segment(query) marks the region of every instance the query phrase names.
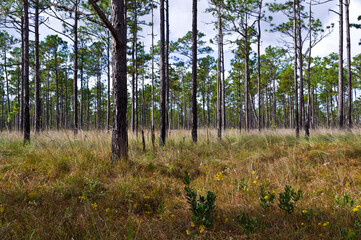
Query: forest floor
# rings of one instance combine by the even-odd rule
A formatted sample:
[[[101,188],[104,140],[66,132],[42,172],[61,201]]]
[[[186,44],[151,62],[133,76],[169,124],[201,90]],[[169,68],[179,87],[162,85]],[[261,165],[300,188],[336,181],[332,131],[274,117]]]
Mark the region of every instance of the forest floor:
[[[252,132],[240,135],[236,130],[228,130],[222,140],[218,141],[214,129],[207,135],[205,130],[200,130],[198,144],[192,144],[189,131],[172,131],[164,147],[151,146],[150,138],[146,138],[146,151],[142,150],[141,138],[130,136],[129,145],[129,162],[110,163],[111,150],[110,145],[111,134],[106,132],[80,132],[75,139],[72,132],[44,132],[40,136],[32,138],[31,144],[24,146],[21,134],[2,132],[0,138],[0,239],[7,239],[361,239],[361,132],[357,130],[345,133],[328,130],[313,131],[309,140],[302,138],[296,139],[292,130],[267,131],[263,133]],[[200,195],[205,196],[210,190],[216,197],[214,210],[206,210],[211,204],[206,200],[195,205],[195,217],[186,198],[184,179],[186,170],[191,178],[190,187]]]

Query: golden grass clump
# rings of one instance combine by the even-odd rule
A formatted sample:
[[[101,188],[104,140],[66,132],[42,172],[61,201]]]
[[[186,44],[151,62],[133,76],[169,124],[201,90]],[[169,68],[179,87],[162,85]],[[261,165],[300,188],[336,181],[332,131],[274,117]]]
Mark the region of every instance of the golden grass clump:
[[[295,138],[292,130],[265,131],[261,133],[255,131],[239,134],[238,130],[227,130],[221,141],[217,139],[215,130],[200,130],[198,144],[191,143],[190,131],[173,130],[164,147],[152,146],[148,131],[146,139],[146,151],[142,150],[142,140],[130,132],[129,147],[129,162],[110,163],[111,151],[110,145],[111,134],[107,132],[81,132],[75,137],[69,132],[44,132],[31,140],[31,144],[23,146],[21,134],[3,132],[0,139],[0,239],[7,239],[288,239],[361,239],[361,134],[357,130],[347,133],[329,130],[318,130],[312,134],[309,140]],[[209,190],[216,194],[216,206],[211,227],[197,226],[192,220],[192,214],[185,198],[183,178],[186,170],[192,178],[192,185],[199,195],[206,195]],[[279,209],[279,196],[287,185],[302,190],[302,196],[291,215]],[[262,205],[261,198],[268,202],[273,193],[276,199],[268,206]],[[261,187],[265,190],[265,195],[261,195]]]

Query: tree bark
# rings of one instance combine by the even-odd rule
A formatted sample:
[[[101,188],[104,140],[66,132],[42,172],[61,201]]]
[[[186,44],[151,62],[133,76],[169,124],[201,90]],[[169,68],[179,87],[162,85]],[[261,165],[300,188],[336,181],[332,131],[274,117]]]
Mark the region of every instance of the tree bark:
[[[78,10],[78,0],[75,0],[74,13],[75,11],[74,26],[74,67],[73,92],[73,127],[74,135],[77,135],[78,131],[78,91],[77,86],[78,76]]]
[[[163,146],[165,145],[166,129],[166,90],[165,61],[165,33],[164,4],[164,0],[160,0],[160,92],[160,126],[160,145]]]
[[[24,84],[24,96],[23,100],[24,108],[24,144],[26,143],[30,143],[30,119],[29,86],[29,4],[28,0],[23,0],[24,14]]]
[[[344,110],[343,95],[343,0],[339,0],[339,55],[338,84],[338,129],[343,129],[344,126],[343,121],[344,117],[343,114]]]
[[[192,114],[193,118],[192,127],[192,141],[196,143],[197,141],[197,0],[193,0],[193,13],[192,34]]]
[[[349,14],[349,10],[350,0],[345,0],[345,4],[346,16],[345,15],[346,21],[346,34],[347,62],[347,75],[348,93],[347,114],[347,118],[348,128],[351,129],[352,127],[352,81],[351,62],[351,50],[350,31]]]
[[[217,117],[218,139],[221,139],[222,135],[222,85],[221,66],[222,50],[223,38],[222,34],[221,13],[221,4],[219,0],[218,7],[218,52],[217,73]]]
[[[299,119],[298,100],[298,92],[297,65],[297,22],[296,5],[296,1],[294,0],[293,5],[293,13],[294,11],[293,27],[294,37],[293,35],[294,41],[294,86],[295,99],[294,97],[295,105],[295,112],[294,116],[295,122],[296,136],[298,139],[299,135]]]

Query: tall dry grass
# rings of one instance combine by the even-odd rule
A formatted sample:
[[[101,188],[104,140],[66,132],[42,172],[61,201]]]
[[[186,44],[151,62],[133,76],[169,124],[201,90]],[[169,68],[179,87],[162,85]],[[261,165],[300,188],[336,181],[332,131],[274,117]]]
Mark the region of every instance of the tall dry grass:
[[[45,132],[32,139],[31,144],[23,146],[21,134],[3,132],[0,138],[0,239],[190,239],[195,238],[210,239],[361,239],[361,211],[357,207],[361,202],[360,194],[361,180],[361,131],[343,132],[324,129],[314,131],[309,140],[295,138],[292,130],[268,130],[261,133],[254,131],[239,134],[238,130],[227,130],[220,142],[215,130],[201,129],[199,133],[199,141],[196,145],[191,142],[190,131],[172,131],[164,147],[160,147],[157,140],[153,149],[150,139],[150,133],[146,130],[146,152],[142,150],[141,135],[129,134],[129,162],[110,163],[111,150],[110,146],[111,134],[106,132],[80,132],[75,138],[71,131]],[[188,171],[193,178],[192,185],[202,195],[212,190],[217,197],[213,225],[201,233],[197,228],[191,226],[191,213],[185,199],[183,179],[184,171]],[[277,198],[284,190],[286,184],[303,191],[303,197],[292,214],[285,213],[277,206],[278,200],[269,209],[262,209],[260,202],[260,186],[275,192]],[[249,232],[236,218],[244,213],[257,220],[255,231]],[[314,212],[313,218],[307,222],[302,212],[306,209]],[[346,193],[355,203],[345,201]],[[222,175],[221,181],[215,178],[215,174]]]

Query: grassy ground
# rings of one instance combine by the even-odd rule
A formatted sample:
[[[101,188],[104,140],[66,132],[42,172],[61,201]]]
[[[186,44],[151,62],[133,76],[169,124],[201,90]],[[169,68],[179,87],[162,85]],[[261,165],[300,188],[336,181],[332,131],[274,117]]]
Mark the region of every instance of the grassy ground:
[[[200,131],[199,144],[193,145],[190,140],[190,132],[173,131],[164,148],[157,145],[153,148],[147,138],[147,149],[143,153],[141,141],[134,136],[130,136],[130,163],[120,162],[110,164],[110,134],[103,132],[84,132],[74,138],[71,132],[49,132],[32,139],[31,145],[22,146],[22,136],[17,133],[1,133],[0,142],[0,239],[7,239],[291,239],[361,239],[361,132],[343,133],[322,130],[314,133],[308,141],[302,138],[296,141],[292,130],[270,131],[260,134],[254,132],[240,135],[235,131],[229,130],[221,141],[216,140],[216,131]],[[212,225],[204,227],[201,222],[192,221],[192,213],[186,199],[183,180],[185,170],[193,179],[190,185],[202,196],[211,190],[216,196],[216,206],[211,218]],[[287,184],[296,191],[302,190],[302,198],[292,206],[293,200],[287,201],[287,196],[280,200]],[[288,207],[289,213],[281,209],[280,204],[283,209]]]

